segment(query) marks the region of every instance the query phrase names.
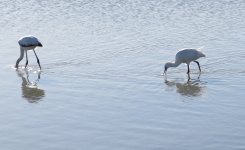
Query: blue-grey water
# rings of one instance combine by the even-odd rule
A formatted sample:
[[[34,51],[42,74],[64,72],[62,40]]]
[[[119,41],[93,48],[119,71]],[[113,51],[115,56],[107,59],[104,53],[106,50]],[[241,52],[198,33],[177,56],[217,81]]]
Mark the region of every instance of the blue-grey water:
[[[124,0],[120,1],[116,0],[52,0],[48,1],[28,0],[18,0],[14,1],[2,0],[0,4],[0,63],[1,69],[0,76],[1,82],[0,99],[0,148],[6,150],[82,150],[218,150],[240,150],[245,149],[245,15],[245,0],[222,0],[218,1],[200,0]],[[165,62],[174,61],[176,52],[183,48],[197,48],[202,47],[207,57],[199,60],[203,72],[199,76],[197,64],[191,63],[190,80],[186,73],[187,67],[183,64],[176,68],[170,68],[167,73],[167,77],[162,76]],[[31,34],[38,37],[44,46],[36,51],[41,62],[43,71],[39,72],[35,57],[32,51],[28,51],[29,65],[28,69],[24,69],[25,59],[21,61],[21,68],[18,70],[12,69],[19,55],[18,39],[22,36]]]

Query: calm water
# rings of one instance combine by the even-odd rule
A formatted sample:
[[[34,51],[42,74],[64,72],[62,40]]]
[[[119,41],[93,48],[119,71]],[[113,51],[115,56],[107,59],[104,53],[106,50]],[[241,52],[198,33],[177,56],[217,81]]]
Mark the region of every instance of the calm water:
[[[165,149],[184,150],[240,150],[245,149],[245,87],[245,2],[241,0],[228,0],[212,1],[198,0],[194,1],[188,0],[171,1],[147,0],[136,1],[98,0],[76,1],[60,0],[44,1],[28,0],[17,0],[13,2],[4,0],[0,2],[0,48],[1,83],[0,100],[0,144],[2,149],[21,150],[65,150],[69,149],[76,150],[84,149],[89,150],[161,150]],[[193,62],[189,81],[186,72],[187,67],[183,64],[177,68],[169,68],[167,78],[162,77],[164,62],[173,61],[177,50],[184,48],[196,48],[204,46],[204,52],[207,57],[199,60],[203,71],[199,76],[197,65]],[[21,36],[29,34],[37,36],[42,42],[44,47],[37,50],[43,69],[40,73],[33,52],[29,52],[29,70],[21,69],[17,72],[13,67],[19,55],[19,47],[17,41]],[[23,59],[21,65],[26,63]]]

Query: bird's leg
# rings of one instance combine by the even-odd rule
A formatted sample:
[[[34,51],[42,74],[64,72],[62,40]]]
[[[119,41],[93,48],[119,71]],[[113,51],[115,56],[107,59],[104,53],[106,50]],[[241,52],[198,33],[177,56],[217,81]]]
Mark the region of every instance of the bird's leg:
[[[189,74],[190,70],[189,68],[189,64],[187,64],[187,68],[188,68],[187,74]]]
[[[39,67],[41,71],[41,67],[40,62],[34,49],[33,50],[37,60],[37,62],[39,66]]]
[[[200,73],[201,72],[201,68],[199,62],[197,61],[193,61],[196,62],[199,68]]]
[[[28,64],[28,60],[27,51],[26,52],[26,63],[25,68],[26,68]]]
[[[187,84],[189,82],[191,78],[189,73],[188,72],[188,77]]]

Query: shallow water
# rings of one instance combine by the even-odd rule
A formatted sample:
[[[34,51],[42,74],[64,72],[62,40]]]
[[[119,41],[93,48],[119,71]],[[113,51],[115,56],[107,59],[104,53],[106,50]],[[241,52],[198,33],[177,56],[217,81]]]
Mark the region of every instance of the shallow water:
[[[218,150],[245,149],[244,92],[245,76],[245,70],[243,66],[245,59],[244,43],[245,39],[245,2],[240,0],[204,1],[200,0],[196,1],[183,0],[179,1],[159,1],[155,0],[129,1],[78,1],[55,0],[51,1],[19,0],[13,2],[2,0],[0,4],[1,11],[0,30],[0,55],[1,77],[0,144],[2,149],[23,149],[27,150],[40,149],[60,150],[73,149],[132,149],[136,150],[153,149],[182,149],[204,150],[209,149]],[[173,61],[175,53],[181,48],[197,48],[203,46],[206,57],[199,60],[203,72],[198,74],[198,68],[195,63],[191,64],[191,73],[189,77],[186,73],[187,67],[183,64],[177,68],[169,69],[166,77],[162,76],[164,62]],[[39,71],[33,52],[29,51],[29,69],[24,69],[25,60],[21,60],[21,68],[18,70],[12,69],[19,54],[18,38],[29,34],[35,35],[40,39],[44,46],[36,51],[41,61],[42,71]]]

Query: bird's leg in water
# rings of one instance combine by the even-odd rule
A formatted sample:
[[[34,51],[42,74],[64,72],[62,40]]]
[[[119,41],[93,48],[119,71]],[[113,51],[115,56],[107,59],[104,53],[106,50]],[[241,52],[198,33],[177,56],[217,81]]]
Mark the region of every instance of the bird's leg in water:
[[[37,60],[38,65],[39,65],[41,71],[41,67],[40,62],[34,49],[33,50]]]
[[[201,72],[201,68],[199,62],[197,61],[193,61],[196,62],[199,68],[200,73]]]
[[[189,82],[191,80],[190,75],[188,72],[187,76],[188,74],[188,81],[186,82]]]
[[[25,69],[27,67],[28,63],[28,61],[27,50],[26,51],[26,60]]]

